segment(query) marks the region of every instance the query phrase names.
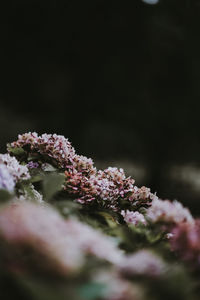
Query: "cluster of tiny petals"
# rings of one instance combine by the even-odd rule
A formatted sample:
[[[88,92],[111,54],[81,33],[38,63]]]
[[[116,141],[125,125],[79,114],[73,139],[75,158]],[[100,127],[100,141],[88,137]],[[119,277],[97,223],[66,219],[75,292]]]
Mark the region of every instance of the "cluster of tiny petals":
[[[136,211],[136,212],[131,211],[127,210],[123,210],[122,209],[121,214],[124,218],[124,220],[127,224],[128,223],[132,224],[136,226],[139,224],[141,224],[146,225],[147,223],[144,217],[144,215]]]
[[[190,212],[187,208],[184,208],[182,204],[180,202],[176,201],[170,202],[172,201],[166,200],[154,199],[150,208],[148,208],[146,217],[147,216],[153,223],[159,222],[172,223],[177,224],[183,222],[185,222],[193,224],[194,220]]]
[[[131,178],[125,176],[124,170],[120,168],[110,167],[104,170],[97,170],[94,166],[92,159],[76,154],[74,149],[68,140],[63,136],[53,134],[44,134],[40,136],[36,133],[29,132],[18,136],[18,141],[11,143],[11,147],[23,147],[28,145],[31,151],[39,153],[53,159],[57,166],[63,168],[65,171],[66,178],[65,189],[69,194],[74,194],[78,202],[85,204],[91,203],[96,200],[100,203],[102,199],[106,207],[115,210],[120,210],[119,205],[119,200],[121,199],[125,200],[134,205],[145,205],[152,201],[154,196],[147,187],[138,188],[134,185],[135,181]],[[30,169],[36,165],[30,164]]]
[[[129,256],[125,256],[123,261],[121,263],[120,268],[121,272],[122,272],[128,275],[134,275],[139,276],[137,275],[152,276],[159,276],[163,274],[166,270],[166,266],[165,264],[160,257],[156,255],[152,252],[148,250],[141,250]]]
[[[39,167],[39,163],[31,161],[27,164],[28,169],[35,169]]]
[[[80,155],[74,155],[73,160],[73,168],[78,172],[87,173],[85,174],[92,176],[90,175],[95,175],[97,171],[95,167],[94,166],[93,160],[84,156]]]
[[[17,160],[15,157],[12,157],[8,154],[0,154],[0,164],[4,164],[6,167],[9,173],[13,178],[14,181],[16,182],[20,180],[27,180],[31,177],[30,176],[27,166],[21,165]]]
[[[85,176],[84,172],[77,168],[73,168],[65,171],[66,179],[66,188],[69,192],[80,195],[79,196],[77,201],[83,204],[86,204],[96,199],[101,199],[107,202],[107,206],[112,205],[111,201],[117,203],[117,199],[121,198],[125,198],[128,193],[133,191],[133,187],[134,181],[130,178],[126,178],[123,169],[118,170],[117,168],[110,168],[103,170],[96,171],[94,168],[93,171],[86,174],[90,174]],[[92,165],[88,170],[91,170]]]
[[[46,155],[56,161],[59,167],[65,168],[67,164],[71,164],[71,162],[75,154],[75,151],[70,142],[65,137],[61,135],[51,134],[43,134],[39,137],[38,134],[34,132],[33,133],[29,132],[18,136],[18,140],[12,143],[11,142],[11,147],[15,148],[19,147],[23,147],[28,145],[30,147],[31,151],[35,151],[38,152],[43,155]]]
[[[7,168],[4,164],[0,164],[0,189],[4,189],[9,191],[12,192],[14,191],[15,183],[13,178],[10,174]]]
[[[133,191],[133,187],[134,181],[130,178],[126,178],[123,169],[118,170],[117,168],[108,168],[103,171],[99,170],[96,174],[82,180],[83,185],[81,190],[84,194],[77,200],[81,203],[87,203],[92,201],[95,199],[102,199],[107,207],[112,207],[112,209],[117,210],[118,200],[120,198],[124,199],[128,199],[127,194]]]
[[[104,172],[109,178],[114,180],[115,181],[120,183],[122,181],[126,179],[126,177],[123,169],[121,168],[119,169],[115,167],[108,167],[108,168],[104,170]],[[134,179],[133,182],[134,184]]]
[[[135,186],[133,192],[130,197],[129,196],[130,201],[135,200],[146,199],[151,197],[152,195],[149,188],[148,188],[144,186],[140,188],[139,188]]]

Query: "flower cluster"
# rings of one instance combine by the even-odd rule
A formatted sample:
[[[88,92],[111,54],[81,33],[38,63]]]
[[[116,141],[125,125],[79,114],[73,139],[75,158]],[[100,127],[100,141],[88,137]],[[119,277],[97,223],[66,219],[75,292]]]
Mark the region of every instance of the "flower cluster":
[[[125,222],[128,223],[135,225],[135,226],[141,223],[141,224],[146,225],[147,223],[145,219],[143,214],[142,214],[137,211],[135,212],[127,210],[123,210],[122,209],[121,214],[124,218]]]
[[[163,275],[166,272],[167,268],[166,264],[163,261],[160,257],[156,255],[152,252],[148,250],[141,250],[137,252],[124,258],[124,259],[121,264],[120,269],[122,273],[133,276],[149,276],[151,277]]]
[[[194,263],[194,266],[199,267],[200,265],[200,220],[198,219],[193,223],[183,223],[177,224],[177,226],[172,230],[172,234],[169,240],[171,245],[172,250],[177,252],[182,258],[184,260],[189,261]]]
[[[158,199],[157,195],[152,193],[151,194],[150,188],[143,186],[140,188],[139,188],[136,186],[134,186],[134,189],[129,198],[129,200],[132,204],[133,207],[138,208],[142,206],[143,206],[147,207],[151,205],[151,203],[154,199]]]
[[[8,192],[13,192],[15,187],[15,185],[18,181],[30,179],[30,175],[27,167],[20,164],[15,157],[12,157],[8,154],[0,154],[0,189],[4,189],[10,191]]]
[[[148,205],[152,200],[156,196],[151,193],[149,189],[145,187],[137,188],[134,184],[134,179],[125,176],[124,170],[116,168],[110,167],[108,169],[90,172],[91,176],[86,176],[80,171],[74,168],[65,171],[66,179],[66,184],[65,189],[69,192],[74,194],[78,197],[77,201],[82,204],[87,204],[97,200],[99,204],[100,204],[115,211],[120,211],[120,200],[124,200],[128,202],[133,208],[137,208],[137,206]]]
[[[97,171],[95,167],[94,166],[93,160],[84,156],[75,154],[73,158],[73,169],[74,169],[78,172],[80,172],[86,176],[91,176],[95,175]]]
[[[94,199],[102,200],[105,206],[113,209],[114,210],[118,210],[118,199],[128,199],[128,194],[133,192],[133,188],[134,180],[130,178],[126,178],[123,169],[118,170],[117,168],[108,168],[103,171],[101,170],[98,171],[95,176],[91,176],[88,180],[84,181],[84,185],[82,190],[84,194],[77,201],[81,203],[86,203],[91,201]]]
[[[50,158],[54,160],[59,167],[64,168],[69,164],[70,165],[73,158],[75,154],[75,151],[71,144],[65,137],[61,135],[51,134],[43,134],[40,136],[35,132],[31,133],[31,132],[18,136],[18,140],[12,143],[11,142],[11,147],[14,148],[21,148],[28,147],[30,152],[37,152]]]
[[[126,177],[123,169],[112,168],[110,167],[102,171],[102,170],[97,171],[91,159],[84,156],[77,155],[70,142],[62,136],[54,134],[44,134],[40,136],[35,132],[33,133],[27,133],[18,136],[18,140],[12,143],[11,144],[11,148],[23,148],[30,152],[38,153],[43,156],[52,160],[51,162],[60,168],[64,169],[66,177],[65,189],[68,193],[73,194],[79,203],[86,204],[90,203],[96,200],[99,204],[116,211],[120,209],[119,200],[127,200],[134,210],[139,206],[147,206],[156,196],[149,191],[151,190],[145,187],[138,188],[134,185],[134,181],[131,177]],[[29,162],[29,168],[35,167],[32,161],[31,164]]]
[[[12,192],[14,191],[15,183],[13,178],[10,174],[7,168],[4,164],[0,164],[0,189],[4,189],[9,191]]]
[[[193,224],[194,220],[190,212],[187,208],[184,208],[182,204],[180,202],[176,201],[170,202],[172,201],[167,200],[153,199],[152,203],[150,208],[148,208],[146,216],[150,219],[150,221],[154,223],[159,222],[169,223],[176,224],[180,223],[185,222]]]
[[[34,169],[39,167],[39,163],[31,161],[27,164],[27,168],[30,169]]]
[[[0,164],[4,164],[6,167],[9,173],[13,178],[14,181],[16,182],[22,180],[26,180],[30,178],[30,175],[27,167],[23,165],[20,164],[15,157],[12,157],[8,154],[0,154]]]
[[[4,253],[6,260],[9,258],[9,254],[15,247],[16,253],[23,253],[27,247],[33,250],[33,257],[45,257],[45,260],[43,264],[44,268],[52,268],[60,274],[66,274],[69,272],[74,271],[83,264],[85,255],[89,254],[112,263],[117,264],[122,260],[122,253],[116,246],[113,240],[85,224],[80,223],[79,221],[70,219],[65,221],[56,211],[49,207],[25,201],[21,201],[19,202],[15,202],[4,207],[0,212],[0,240],[4,242],[7,246]],[[15,260],[19,263],[19,267],[24,266],[23,255],[19,257],[13,257],[14,261],[8,262],[12,265]]]
[[[82,260],[82,255],[77,243],[71,236],[65,235],[66,224],[54,210],[34,204],[30,202],[18,202],[5,207],[5,208],[0,211],[0,239],[4,241],[7,246],[6,251],[4,254],[7,258],[7,253],[13,249],[13,246],[19,253],[23,252],[25,248],[32,248],[33,256],[44,257],[46,261],[44,261],[44,268],[51,268],[60,273],[66,273],[75,270],[80,264]],[[16,261],[21,265],[24,265],[22,254]],[[9,263],[13,264],[13,261]],[[15,261],[16,257],[13,258]]]

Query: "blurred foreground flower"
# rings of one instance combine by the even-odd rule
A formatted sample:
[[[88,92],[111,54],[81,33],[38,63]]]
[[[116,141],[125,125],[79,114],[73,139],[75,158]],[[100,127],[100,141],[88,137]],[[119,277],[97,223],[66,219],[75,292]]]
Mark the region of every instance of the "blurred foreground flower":
[[[177,225],[172,231],[172,235],[170,239],[169,239],[171,246],[172,250],[175,251],[181,256],[183,260],[187,261],[192,262],[193,266],[200,268],[200,221],[198,218],[193,224],[189,223],[183,223],[177,224]]]
[[[150,221],[154,223],[158,222],[162,222],[176,224],[183,222],[185,222],[193,224],[194,220],[190,212],[187,208],[184,208],[182,204],[180,202],[176,201],[170,202],[172,201],[166,200],[154,199],[152,202],[151,207],[147,210],[147,214],[146,215],[150,220]]]
[[[136,284],[132,284],[128,281],[120,277],[118,273],[114,272],[115,271],[111,272],[102,271],[94,275],[94,278],[95,282],[106,285],[106,290],[105,288],[104,294],[102,298],[106,300],[140,300],[144,299],[144,293]]]
[[[114,243],[110,238],[91,228],[87,225],[83,224],[76,220],[64,220],[56,211],[49,207],[37,205],[30,202],[21,201],[21,202],[9,204],[1,209],[0,214],[0,239],[3,244],[1,256],[4,261],[10,268],[16,267],[29,270],[29,267],[38,270],[46,270],[56,274],[61,274],[65,275],[75,271],[83,265],[85,255],[89,254],[112,263],[119,263],[122,256],[121,251],[117,249]]]
[[[125,274],[125,275],[144,276],[152,277],[159,276],[163,275],[166,271],[167,268],[165,263],[163,261],[159,256],[154,254],[152,251],[148,250],[141,250],[137,252],[124,258],[124,259],[121,263],[120,268],[121,272]]]

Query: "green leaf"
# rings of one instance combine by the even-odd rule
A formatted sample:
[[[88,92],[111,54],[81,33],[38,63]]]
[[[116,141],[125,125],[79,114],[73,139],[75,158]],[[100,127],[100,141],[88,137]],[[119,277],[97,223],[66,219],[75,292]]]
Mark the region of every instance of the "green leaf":
[[[40,277],[40,279],[39,280],[33,277],[25,277],[19,276],[16,278],[16,282],[21,290],[23,291],[24,295],[28,296],[24,298],[26,299],[39,300],[68,300],[66,299],[75,300],[83,300],[82,298],[78,297],[76,297],[77,293],[76,292],[76,285],[70,284],[66,282],[60,283],[56,280],[53,282],[49,280]]]
[[[77,215],[79,214],[82,207],[81,204],[74,202],[73,199],[67,199],[63,200],[59,199],[59,201],[56,201],[52,203],[59,211],[64,217],[68,216]]]
[[[0,203],[3,203],[10,200],[13,196],[13,194],[12,194],[6,190],[4,189],[0,189]]]
[[[8,151],[14,155],[15,156],[20,156],[26,153],[24,149],[20,147],[14,148],[9,144],[7,146]]]
[[[46,200],[50,200],[58,191],[62,190],[62,187],[64,183],[65,177],[66,176],[62,173],[63,174],[57,173],[53,173],[46,175],[44,178],[43,185],[43,189],[44,195],[46,199]]]
[[[23,193],[26,197],[34,200],[35,196],[34,192],[34,188],[31,184],[24,182],[25,183],[21,183],[20,188],[21,189]]]
[[[39,173],[36,175],[31,177],[30,182],[34,183],[39,182],[44,178],[43,175],[44,174],[39,174]]]
[[[117,227],[117,225],[116,221],[113,216],[109,213],[104,211],[101,211],[97,213],[102,216],[105,220],[109,227],[113,228]]]
[[[106,285],[99,283],[92,282],[88,284],[86,284],[82,286],[78,289],[78,292],[83,299],[86,300],[93,300],[101,298],[104,294],[105,293]]]

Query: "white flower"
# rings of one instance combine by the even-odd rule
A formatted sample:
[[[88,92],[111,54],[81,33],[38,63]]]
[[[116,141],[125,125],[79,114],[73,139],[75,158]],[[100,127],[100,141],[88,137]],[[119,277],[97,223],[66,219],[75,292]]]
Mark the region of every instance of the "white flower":
[[[7,168],[4,164],[0,164],[0,189],[5,189],[11,192],[13,192],[14,191],[15,183],[12,176],[10,174]]]
[[[19,163],[15,157],[12,157],[8,154],[0,154],[0,164],[4,164],[6,167],[8,171],[13,178],[15,182],[19,181],[20,180],[26,180],[30,178],[30,175],[27,166],[24,166]]]

